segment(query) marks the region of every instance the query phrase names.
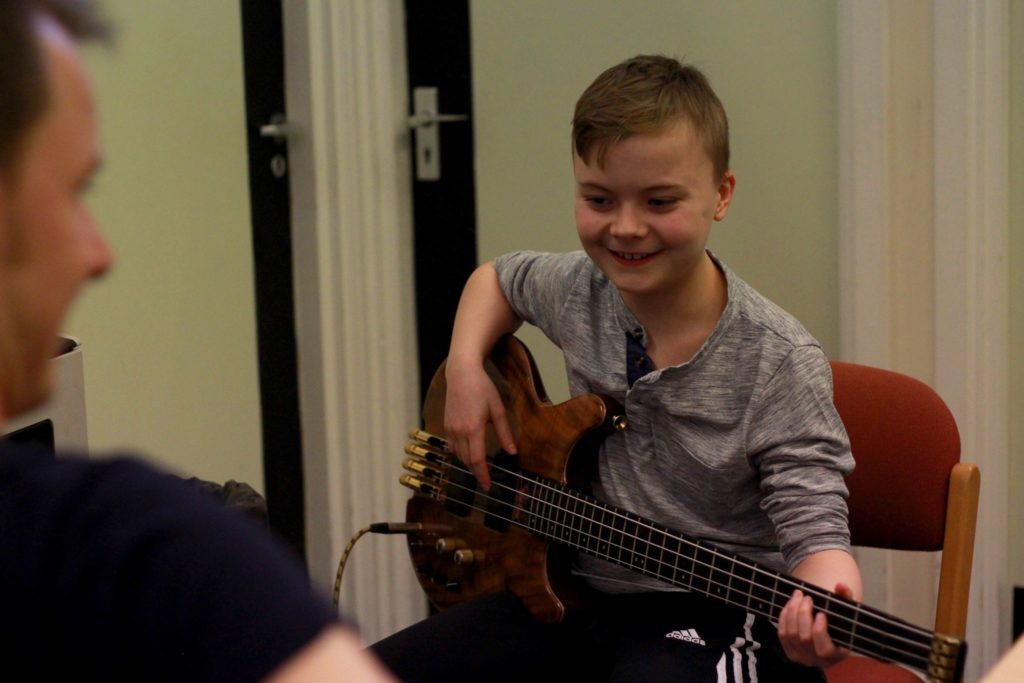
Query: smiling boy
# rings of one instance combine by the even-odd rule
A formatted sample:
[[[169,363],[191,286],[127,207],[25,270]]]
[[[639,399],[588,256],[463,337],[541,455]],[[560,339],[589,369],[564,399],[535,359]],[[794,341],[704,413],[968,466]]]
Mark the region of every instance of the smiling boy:
[[[487,487],[484,434],[490,424],[506,450],[516,452],[505,410],[482,364],[499,338],[526,321],[537,326],[563,351],[572,395],[591,392],[609,395],[624,405],[630,426],[602,442],[593,489],[597,498],[858,600],[861,596],[860,573],[850,553],[843,476],[853,468],[848,441],[832,402],[830,368],[819,345],[796,320],[751,288],[705,248],[713,223],[726,217],[737,181],[729,167],[728,126],[723,107],[700,71],[663,56],[638,56],[606,71],[580,96],[572,124],[576,225],[583,251],[568,254],[512,253],[479,267],[467,282],[457,313],[447,365],[446,435],[455,452]],[[614,680],[728,680],[819,680],[821,669],[846,656],[828,638],[824,616],[813,614],[810,598],[795,593],[774,626],[761,617],[669,587],[602,560],[580,554],[574,570],[593,590],[581,627],[567,657],[599,659],[595,675]],[[502,645],[472,662],[508,673],[516,666],[514,650],[530,654],[527,667],[547,652],[541,640],[564,637],[523,623],[513,629],[508,603],[497,609],[467,607],[447,623],[461,619],[470,644],[496,620],[502,621]],[[410,645],[402,635],[377,647],[388,663],[404,673],[395,648]]]

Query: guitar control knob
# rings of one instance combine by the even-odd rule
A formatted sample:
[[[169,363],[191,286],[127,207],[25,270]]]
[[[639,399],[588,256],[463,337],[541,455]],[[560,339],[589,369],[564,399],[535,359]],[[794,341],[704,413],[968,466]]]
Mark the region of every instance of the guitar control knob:
[[[485,553],[480,550],[461,549],[454,553],[454,560],[456,564],[463,565],[481,561],[484,559]]]
[[[462,549],[466,547],[466,542],[460,538],[439,538],[435,544],[435,552],[440,553],[453,552]]]

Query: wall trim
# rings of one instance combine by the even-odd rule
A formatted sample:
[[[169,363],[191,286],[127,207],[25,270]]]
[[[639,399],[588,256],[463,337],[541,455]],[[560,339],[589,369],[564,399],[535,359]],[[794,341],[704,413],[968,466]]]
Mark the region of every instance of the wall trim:
[[[890,328],[888,315],[879,315],[879,302],[889,302],[889,251],[877,246],[890,244],[889,197],[889,5],[888,0],[846,0],[838,6],[838,87],[839,165],[838,178],[839,234],[840,354],[845,360],[888,368]]]
[[[307,546],[310,571],[316,583],[330,590],[341,552],[354,531],[374,521],[402,521],[408,492],[397,483],[407,431],[419,423],[412,273],[412,232],[403,18],[400,4],[361,0],[340,3],[318,0],[305,3],[285,3],[285,17],[289,118],[296,131],[290,140],[297,309],[307,509]],[[341,594],[342,610],[358,622],[364,639],[372,641],[426,616],[426,603],[412,570],[403,538],[370,536],[356,547],[346,568]]]
[[[969,3],[944,0],[934,5],[935,37],[935,106],[936,336],[936,388],[946,399],[960,426],[963,457],[978,462],[982,479],[968,635],[972,652],[966,677],[969,681],[988,670],[1010,643],[1010,591],[1007,581],[1008,386],[1006,380],[1009,364],[1008,246],[1009,242],[1009,8],[1007,0],[987,0]]]
[[[880,302],[889,302],[889,250],[877,248],[890,243],[888,200],[889,88],[889,13],[887,0],[841,2],[838,8],[838,160],[839,253],[838,264],[840,312],[839,317],[840,356],[843,360],[889,368],[889,315],[878,315]],[[862,574],[865,602],[888,611],[893,611],[889,581],[889,552],[880,549],[854,548]]]
[[[1007,0],[982,0],[970,3],[940,0],[933,5],[935,236],[934,385],[955,414],[961,433],[964,459],[978,462],[983,476],[967,637],[971,650],[965,680],[977,680],[1009,645],[1009,588],[1007,584],[1007,521],[1008,395],[1006,382],[1009,353],[1008,316],[1008,161],[1009,13]],[[889,1],[844,0],[839,6],[839,254],[841,356],[846,359],[886,367],[890,359],[889,198],[899,179],[889,177],[887,121],[890,56],[887,50]],[[866,574],[886,570],[868,562]]]

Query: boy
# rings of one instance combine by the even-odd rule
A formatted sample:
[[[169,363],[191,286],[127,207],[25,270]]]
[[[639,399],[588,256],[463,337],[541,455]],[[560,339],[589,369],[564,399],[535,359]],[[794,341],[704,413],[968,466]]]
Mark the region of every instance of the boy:
[[[482,365],[497,340],[527,321],[539,327],[563,350],[572,394],[603,393],[624,404],[630,427],[605,439],[601,447],[594,491],[597,498],[858,600],[861,595],[859,571],[850,554],[843,477],[853,466],[846,434],[832,403],[829,365],[818,343],[790,316],[756,292],[705,249],[712,222],[725,218],[736,182],[728,166],[728,124],[721,104],[700,71],[664,57],[639,56],[607,70],[579,97],[573,122],[576,223],[583,251],[570,254],[513,253],[481,266],[469,279],[458,308],[447,365],[446,434],[457,456],[471,467],[483,486],[489,486],[483,432],[489,423],[506,450],[516,452],[504,409]],[[580,555],[574,570],[594,591],[580,621],[556,629],[518,624],[506,596],[444,613],[434,627],[416,627],[376,646],[385,661],[407,676],[398,652],[433,629],[475,651],[495,618],[501,623],[493,655],[459,652],[460,667],[509,673],[520,663],[527,672],[549,654],[542,641],[550,638],[562,649],[582,646],[595,667],[593,675],[622,680],[822,680],[820,669],[846,656],[827,636],[824,614],[813,615],[810,599],[797,592],[779,615],[778,629],[743,611],[681,592],[592,557]],[[579,661],[581,652],[564,651],[562,656]]]

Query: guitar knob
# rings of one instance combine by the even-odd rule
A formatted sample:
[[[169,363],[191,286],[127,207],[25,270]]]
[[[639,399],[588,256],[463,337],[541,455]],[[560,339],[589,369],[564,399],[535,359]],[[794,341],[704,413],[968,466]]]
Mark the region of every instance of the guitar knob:
[[[438,553],[454,552],[466,547],[466,542],[460,538],[439,538],[435,544],[435,551]]]
[[[454,558],[455,563],[460,565],[469,564],[482,561],[484,559],[485,553],[480,550],[459,549],[454,554]]]

